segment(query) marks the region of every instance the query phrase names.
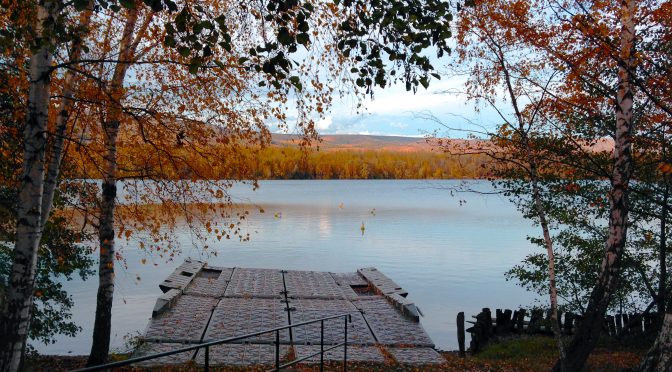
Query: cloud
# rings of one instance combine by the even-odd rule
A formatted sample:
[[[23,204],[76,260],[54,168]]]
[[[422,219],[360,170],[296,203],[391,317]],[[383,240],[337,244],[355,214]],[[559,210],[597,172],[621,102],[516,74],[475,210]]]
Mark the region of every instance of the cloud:
[[[325,130],[329,129],[333,122],[332,116],[330,115],[319,120],[316,124],[316,128],[319,130]]]
[[[407,128],[408,126],[408,124],[400,122],[394,121],[389,123],[389,126],[396,128],[401,128],[399,129]]]
[[[357,100],[352,100],[347,97],[335,97],[333,106],[324,118],[316,120],[316,128],[320,134],[351,134],[394,135],[418,137],[437,131],[439,135],[457,138],[466,138],[470,131],[480,130],[484,127],[491,129],[501,121],[496,112],[482,103],[478,107],[472,102],[467,102],[464,95],[455,93],[464,90],[464,77],[453,77],[440,80],[433,80],[428,91],[420,87],[416,94],[406,91],[402,84],[376,90],[373,99],[365,98],[362,102],[363,108],[355,109]],[[294,122],[296,115],[294,110],[290,110],[289,133],[297,130]],[[430,114],[443,123],[446,127],[426,118]],[[273,132],[279,131],[277,125],[269,124]]]
[[[376,91],[373,100],[363,101],[363,105],[368,113],[375,114],[388,115],[422,111],[431,111],[436,113],[450,111],[463,111],[470,108],[465,105],[466,102],[464,96],[444,93],[447,91],[463,90],[464,78],[447,78],[443,80],[434,80],[430,86],[430,90],[426,90],[420,87],[416,93],[406,91],[404,87],[400,84],[381,90]]]

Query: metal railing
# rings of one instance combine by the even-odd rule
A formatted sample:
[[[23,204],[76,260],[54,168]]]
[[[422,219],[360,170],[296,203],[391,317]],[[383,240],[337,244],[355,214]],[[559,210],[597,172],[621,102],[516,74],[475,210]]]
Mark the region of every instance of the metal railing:
[[[230,343],[265,334],[271,333],[275,332],[275,367],[269,371],[277,371],[314,357],[320,354],[320,371],[324,370],[324,353],[337,348],[343,346],[343,359],[344,365],[343,370],[347,372],[348,323],[352,323],[352,317],[351,312],[322,318],[256,332],[230,338],[196,344],[186,347],[170,351],[133,358],[122,361],[84,368],[72,372],[83,372],[109,370],[145,361],[173,355],[189,351],[205,348],[204,362],[204,371],[209,372],[210,356],[210,347],[218,345]],[[284,330],[316,323],[320,322],[320,351],[284,364],[280,365],[280,331]],[[325,321],[336,319],[344,318],[344,342],[334,345],[332,345],[325,349],[324,340],[324,327]]]

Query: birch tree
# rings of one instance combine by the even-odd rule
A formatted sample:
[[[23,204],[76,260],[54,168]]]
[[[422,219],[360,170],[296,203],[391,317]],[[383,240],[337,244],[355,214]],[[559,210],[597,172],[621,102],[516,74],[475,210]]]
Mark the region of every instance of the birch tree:
[[[522,4],[514,2],[496,2],[480,1],[464,8],[460,13],[457,36],[458,68],[470,75],[466,85],[466,97],[477,102],[485,102],[488,107],[495,109],[502,123],[493,131],[486,130],[478,134],[490,136],[491,144],[477,143],[456,149],[445,146],[447,152],[483,153],[492,159],[493,176],[506,181],[494,181],[504,192],[516,198],[521,193],[531,196],[530,206],[521,206],[525,215],[533,219],[540,226],[546,251],[545,267],[550,309],[550,322],[556,341],[561,361],[565,358],[564,346],[558,320],[558,297],[556,285],[555,255],[548,217],[542,197],[544,174],[551,162],[544,142],[553,130],[545,126],[544,111],[549,102],[549,95],[555,73],[547,68],[542,60],[531,56],[529,47],[519,42],[516,34],[510,30],[492,27],[521,9]]]
[[[55,71],[65,68],[99,84],[105,82],[90,73],[98,66],[117,62],[109,85],[99,90],[104,93],[106,105],[102,131],[105,162],[102,171],[103,189],[98,223],[101,259],[101,299],[96,331],[102,339],[109,335],[109,305],[112,294],[114,231],[115,182],[118,165],[116,158],[116,145],[122,118],[133,113],[123,108],[124,79],[132,54],[138,44],[122,41],[119,55],[111,60],[88,59],[74,52],[69,61],[53,64],[53,54],[59,51],[65,38],[58,34],[52,20],[68,21],[87,8],[97,12],[110,10],[115,14],[126,14],[128,30],[135,29],[134,13],[137,7],[147,5],[152,11],[170,15],[156,47],[165,47],[179,53],[184,59],[163,61],[183,66],[191,74],[198,75],[199,71],[230,66],[235,70],[261,73],[273,88],[283,92],[279,101],[283,103],[289,88],[301,94],[300,104],[313,102],[299,112],[324,112],[324,99],[320,94],[303,90],[307,85],[320,90],[323,85],[316,74],[310,84],[303,84],[299,76],[291,75],[294,63],[287,58],[301,46],[312,46],[311,27],[321,26],[334,42],[324,46],[340,63],[348,59],[365,67],[357,69],[356,85],[371,93],[374,86],[386,87],[394,80],[405,81],[408,90],[428,85],[432,68],[428,58],[420,54],[427,46],[436,45],[440,54],[449,51],[446,40],[450,16],[447,5],[439,1],[389,2],[373,2],[349,1],[324,5],[331,18],[319,20],[312,24],[307,21],[315,8],[312,4],[295,1],[271,1],[261,13],[249,4],[231,7],[243,14],[251,14],[261,26],[260,39],[254,40],[256,46],[245,56],[233,54],[222,60],[211,56],[233,51],[232,34],[228,31],[227,14],[216,14],[221,8],[189,2],[179,4],[171,0],[134,2],[97,2],[92,5],[84,1],[66,3],[46,1],[28,4],[27,10],[36,9],[35,38],[38,42],[29,60],[31,78],[25,139],[25,173],[20,189],[21,209],[19,213],[14,267],[2,323],[3,369],[14,370],[18,368],[24,347],[29,321],[39,237],[53,197],[43,194],[58,182],[47,178],[57,178],[62,161],[62,142],[56,139],[52,143],[53,154],[45,155],[47,121],[49,116],[50,83]],[[67,120],[68,108],[72,101],[69,87],[63,90],[62,118],[58,119],[57,134]],[[106,358],[106,343],[101,341],[101,349],[93,352],[91,364]],[[310,133],[315,132],[311,117],[303,113],[299,124]],[[284,111],[271,108],[271,114],[278,118],[286,118]],[[80,143],[76,147],[85,153],[91,143]],[[405,69],[402,76],[392,78],[395,68]],[[162,123],[152,111],[145,111],[155,122]],[[75,50],[83,46],[80,40],[72,44]],[[184,141],[184,134],[177,133],[177,143]],[[393,62],[388,65],[382,61],[387,55]],[[416,27],[422,21],[431,28]],[[45,170],[46,159],[54,165]],[[381,42],[389,44],[382,49]]]
[[[2,319],[0,323],[0,369],[10,371],[18,370],[25,347],[29,329],[37,263],[37,251],[42,234],[42,202],[43,196],[47,122],[49,114],[50,92],[50,71],[52,60],[51,49],[54,43],[51,22],[60,11],[60,4],[56,1],[44,1],[37,4],[34,23],[35,39],[34,51],[30,57],[29,68],[30,85],[27,102],[26,124],[24,131],[24,158],[23,173],[19,190],[19,205],[17,216],[16,241],[14,251],[14,261],[12,267],[8,292],[3,303]]]

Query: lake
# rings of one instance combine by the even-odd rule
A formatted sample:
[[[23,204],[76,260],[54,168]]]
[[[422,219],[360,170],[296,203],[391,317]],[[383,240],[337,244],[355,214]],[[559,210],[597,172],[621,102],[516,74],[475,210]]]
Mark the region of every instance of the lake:
[[[485,193],[451,193],[450,188],[457,186],[461,181],[387,180],[298,180],[294,181],[262,181],[256,192],[245,186],[236,187],[231,191],[236,202],[254,206],[244,227],[244,233],[250,233],[250,240],[243,242],[236,240],[209,241],[210,250],[216,250],[217,256],[205,257],[187,227],[179,228],[176,238],[183,253],[172,262],[150,256],[134,242],[120,242],[118,246],[127,263],[127,269],[118,264],[112,325],[112,347],[119,351],[124,348],[124,335],[143,333],[157,297],[162,294],[157,285],[188,257],[208,261],[210,265],[345,272],[354,272],[357,268],[375,266],[409,292],[409,297],[423,312],[422,324],[440,349],[457,349],[455,317],[462,310],[468,317],[479,312],[482,307],[514,307],[531,304],[537,297],[504,278],[504,273],[528,254],[541,249],[527,242],[526,236],[539,233],[505,197],[486,193],[493,189],[488,181],[473,181],[473,188]],[[90,351],[97,285],[97,277],[84,282],[76,280],[66,283],[66,290],[75,298],[74,319],[84,330],[74,338],[60,337],[54,345],[33,344],[42,354],[86,354]],[[142,264],[143,257],[150,261]]]

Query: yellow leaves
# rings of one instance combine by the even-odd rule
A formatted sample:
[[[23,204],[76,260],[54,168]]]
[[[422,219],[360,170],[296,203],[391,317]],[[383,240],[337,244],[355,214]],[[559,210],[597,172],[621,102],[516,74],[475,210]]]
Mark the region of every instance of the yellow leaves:
[[[498,132],[499,136],[503,138],[509,138],[514,132],[510,125],[506,124],[504,124],[499,127]]]

